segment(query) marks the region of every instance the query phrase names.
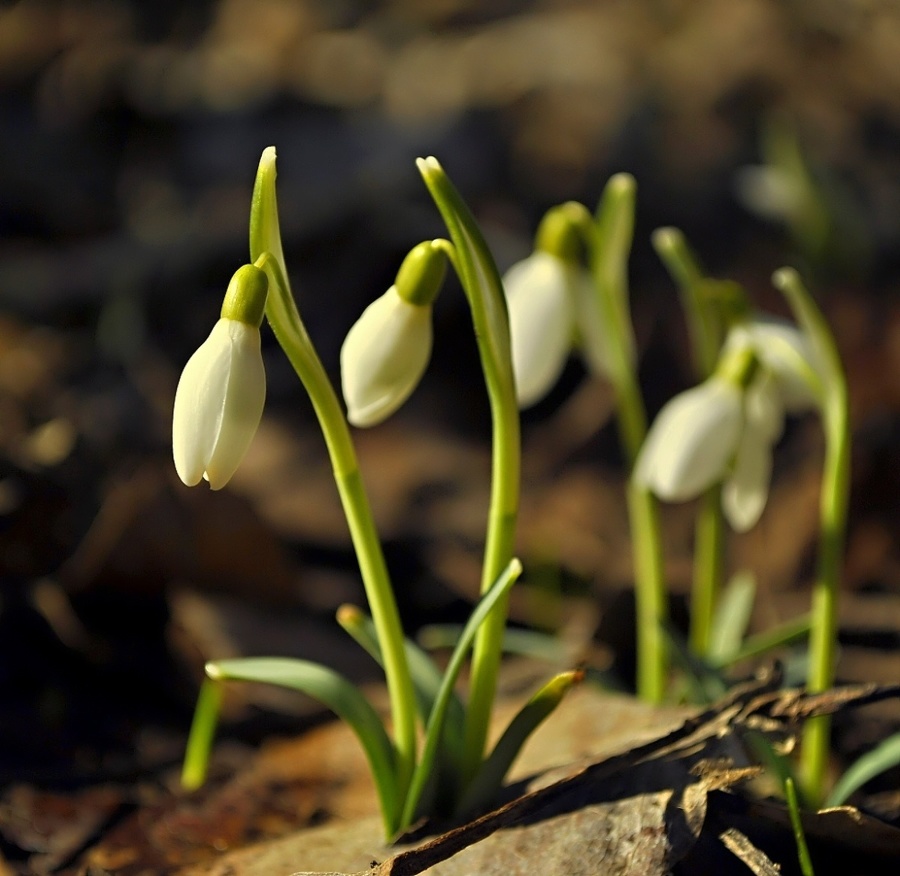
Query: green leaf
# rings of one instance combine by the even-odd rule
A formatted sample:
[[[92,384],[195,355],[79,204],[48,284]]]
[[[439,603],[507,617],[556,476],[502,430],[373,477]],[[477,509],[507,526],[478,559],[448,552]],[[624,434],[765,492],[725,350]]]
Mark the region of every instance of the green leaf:
[[[777,648],[792,644],[808,637],[811,626],[811,615],[807,613],[801,617],[747,638],[739,648],[729,656],[713,662],[714,668],[721,669],[739,662],[759,656]],[[805,669],[802,674],[805,678]]]
[[[790,776],[784,780],[785,797],[797,849],[799,864],[803,876],[815,876],[803,828],[797,794],[794,781]]]
[[[222,683],[206,678],[201,685],[187,744],[181,779],[182,786],[187,790],[195,790],[203,785],[206,779],[209,757],[222,700]]]
[[[549,717],[572,687],[583,680],[585,673],[581,669],[558,674],[537,691],[513,718],[463,796],[455,814],[462,816],[476,812],[489,803],[501,786],[508,771],[527,739],[544,720]]]
[[[734,575],[723,590],[713,618],[708,652],[707,656],[711,662],[720,664],[726,661],[739,650],[747,631],[752,614],[756,591],[756,582],[754,574],[745,571]]]
[[[557,664],[564,662],[565,649],[557,635],[534,630],[517,628],[507,628],[504,632],[502,642],[503,654],[524,656]],[[463,628],[460,624],[430,624],[422,627],[419,631],[417,637],[420,646],[427,651],[453,647],[458,640]]]
[[[263,682],[300,691],[320,701],[334,712],[352,728],[364,749],[378,792],[386,834],[392,834],[396,830],[399,805],[397,792],[395,754],[378,714],[356,687],[335,671],[310,661],[286,658],[262,657],[223,660],[207,663],[206,673],[212,680]]]
[[[417,706],[424,729],[440,689],[442,677],[438,667],[425,651],[407,638],[404,643],[416,696]],[[383,667],[383,660],[372,619],[355,606],[345,605],[338,610],[337,617],[339,623],[370,656]],[[442,749],[446,746],[450,761],[458,766],[462,748],[465,715],[463,704],[453,691],[445,717],[444,738],[442,742]]]
[[[854,792],[871,779],[879,774],[900,764],[900,732],[884,740],[875,748],[863,755],[850,766],[837,783],[828,797],[825,805],[829,807],[842,805]]]
[[[434,766],[443,723],[453,692],[454,687],[477,632],[497,602],[505,596],[522,571],[521,562],[514,558],[490,589],[485,594],[472,612],[447,666],[427,724],[426,737],[421,759],[414,773],[403,809],[401,820],[401,827],[411,824],[415,816],[419,800]]]

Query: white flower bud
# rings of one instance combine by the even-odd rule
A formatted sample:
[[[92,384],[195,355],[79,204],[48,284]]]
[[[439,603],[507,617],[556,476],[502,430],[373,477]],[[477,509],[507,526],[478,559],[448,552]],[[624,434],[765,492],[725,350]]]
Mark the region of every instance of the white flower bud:
[[[400,407],[416,387],[429,361],[432,343],[431,306],[412,304],[400,297],[393,285],[387,292],[367,307],[346,337],[340,354],[343,394],[348,410],[348,419],[354,426],[365,427],[380,423]]]
[[[661,410],[649,432],[635,465],[634,480],[666,501],[682,501],[695,497],[714,484],[724,479],[737,449],[743,424],[743,390],[737,383],[714,375],[701,384],[674,397]]]
[[[534,404],[549,391],[562,372],[571,347],[574,328],[574,309],[569,287],[571,270],[562,259],[545,252],[538,251],[509,268],[503,278],[509,316],[512,357],[519,407],[527,407]]]
[[[185,366],[176,391],[173,415],[173,456],[178,475],[185,484],[193,487],[204,477],[214,490],[222,488],[233,475],[251,442],[261,419],[266,393],[265,373],[260,348],[259,328],[236,319],[220,318],[208,338],[193,355]]]

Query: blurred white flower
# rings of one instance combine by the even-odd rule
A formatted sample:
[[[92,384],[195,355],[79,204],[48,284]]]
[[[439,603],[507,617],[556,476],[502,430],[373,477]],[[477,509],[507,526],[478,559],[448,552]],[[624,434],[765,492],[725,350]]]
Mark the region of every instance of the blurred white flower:
[[[747,209],[763,218],[789,222],[802,211],[806,193],[800,180],[785,169],[770,165],[748,165],[739,169],[735,179],[735,190],[739,200]]]
[[[723,356],[744,348],[751,349],[763,367],[774,377],[783,407],[789,413],[799,413],[815,408],[822,395],[826,372],[817,355],[814,347],[807,335],[790,322],[765,316],[761,316],[737,325],[730,330],[723,347]]]
[[[730,335],[724,349],[719,370],[705,382],[672,398],[662,409],[650,429],[635,465],[634,479],[663,500],[679,502],[694,498],[711,486],[722,483],[722,508],[732,528],[743,533],[758,523],[768,497],[772,465],[772,450],[782,433],[787,401],[811,403],[813,397],[806,382],[806,371],[813,368],[804,337],[794,327],[778,324],[746,325]]]
[[[257,327],[236,319],[220,318],[208,338],[191,357],[183,370],[175,396],[172,428],[174,461],[177,473],[186,486],[194,486],[204,477],[214,490],[221,489],[230,480],[249,446],[261,419],[266,393],[265,373],[260,348],[260,333]]]
[[[722,496],[723,511],[733,529],[739,532],[749,531],[758,521],[767,502],[772,468],[772,450],[783,429],[784,412],[776,383],[772,376],[763,372],[754,379],[744,393],[743,406],[743,426],[730,473],[723,485]]]
[[[340,356],[343,394],[348,410],[348,419],[354,426],[365,427],[380,423],[400,407],[416,387],[429,361],[432,345],[431,305],[411,304],[399,295],[396,286],[392,286],[387,292],[369,305],[351,329],[343,343]]]
[[[502,277],[509,317],[512,357],[519,407],[529,407],[545,395],[560,376],[572,345],[575,314],[570,286],[572,269],[561,259],[547,252],[537,251],[514,265]]]
[[[691,499],[725,478],[737,451],[744,423],[743,390],[734,382],[714,375],[699,385],[677,395],[662,408],[648,433],[635,465],[633,479],[662,499],[676,502]]]

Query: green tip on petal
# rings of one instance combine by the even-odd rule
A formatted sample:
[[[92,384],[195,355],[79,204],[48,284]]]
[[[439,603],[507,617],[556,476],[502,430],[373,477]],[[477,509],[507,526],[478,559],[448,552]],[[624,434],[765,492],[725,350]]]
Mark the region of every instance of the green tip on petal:
[[[582,228],[585,222],[590,223],[590,214],[582,205],[572,202],[551,209],[543,216],[535,237],[535,250],[549,254],[569,264],[577,263],[584,250],[583,245]],[[577,207],[581,207],[585,215],[578,214]]]
[[[264,271],[253,265],[244,265],[236,271],[230,282],[222,305],[221,314],[222,318],[235,320],[257,328],[261,325],[264,314],[268,289],[268,279]]]
[[[408,303],[419,306],[428,306],[432,304],[441,288],[446,272],[448,257],[446,249],[446,241],[439,240],[422,242],[412,249],[404,260],[396,276],[395,287],[399,296]]]
[[[383,421],[402,405],[417,386],[430,358],[432,343],[431,308],[412,305],[400,297],[393,285],[386,293],[369,305],[351,329],[342,346],[340,357],[343,395],[346,403],[348,420],[356,427],[373,426]]]

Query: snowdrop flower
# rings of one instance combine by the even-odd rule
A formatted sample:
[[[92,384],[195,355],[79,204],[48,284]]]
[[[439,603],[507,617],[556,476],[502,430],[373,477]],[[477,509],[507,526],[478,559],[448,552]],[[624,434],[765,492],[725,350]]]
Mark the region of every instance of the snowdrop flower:
[[[746,532],[755,525],[761,516],[768,498],[772,466],[772,449],[783,431],[784,413],[776,381],[769,373],[761,372],[750,384],[744,394],[744,411],[743,426],[730,473],[723,485],[722,496],[723,511],[733,529],[739,532]]]
[[[714,376],[697,386],[677,395],[662,408],[651,428],[635,464],[634,479],[662,499],[675,502],[691,499],[723,479],[737,450],[743,425],[743,392],[740,385],[719,376]]]
[[[663,407],[651,428],[635,464],[634,479],[662,499],[675,502],[690,500],[717,483],[723,483],[723,510],[732,527],[738,531],[746,531],[756,524],[767,501],[772,461],[772,448],[782,432],[784,410],[777,381],[771,373],[760,367],[754,352],[745,347],[724,357],[715,374],[699,385],[676,396]]]
[[[205,478],[214,490],[222,488],[232,477],[251,442],[261,419],[266,389],[264,368],[261,355],[259,326],[263,315],[268,284],[265,272],[252,265],[244,265],[233,276],[223,303],[221,317],[206,340],[188,361],[180,378],[175,397],[172,428],[174,461],[177,473],[186,485],[193,486]]]
[[[558,380],[573,349],[580,353],[588,370],[597,376],[614,379],[614,356],[610,355],[613,348],[625,344],[627,357],[633,359],[633,339],[629,337],[614,338],[592,277],[583,264],[586,229],[593,228],[591,214],[580,204],[569,202],[547,212],[537,230],[533,254],[510,267],[502,278],[508,311],[512,360],[519,406],[524,409],[538,402]]]
[[[442,283],[446,267],[446,257],[442,240],[421,243],[409,253],[399,271],[394,285],[366,309],[348,333],[341,350],[342,388],[349,422],[358,427],[372,426],[381,422],[397,410],[415,389],[428,363],[432,347],[432,303]]]
[[[529,407],[542,398],[559,378],[570,352],[574,330],[575,310],[571,288],[573,269],[560,258],[545,251],[535,251],[532,255],[512,266],[502,278],[507,301],[510,328],[511,350],[519,407]]]

